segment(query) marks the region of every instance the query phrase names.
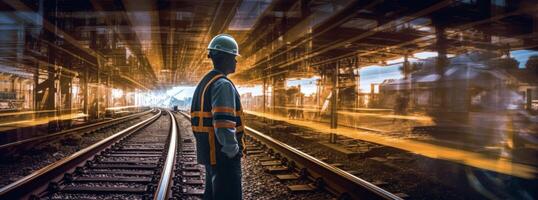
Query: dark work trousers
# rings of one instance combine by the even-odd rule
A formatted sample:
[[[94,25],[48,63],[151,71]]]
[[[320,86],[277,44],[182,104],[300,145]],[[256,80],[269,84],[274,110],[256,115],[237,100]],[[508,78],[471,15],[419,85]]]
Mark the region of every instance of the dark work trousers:
[[[205,166],[206,170],[205,188],[204,195],[204,200],[242,200],[242,194],[241,179],[242,175],[241,168],[241,157],[237,156],[233,158],[227,158],[219,160],[215,166],[207,165]]]

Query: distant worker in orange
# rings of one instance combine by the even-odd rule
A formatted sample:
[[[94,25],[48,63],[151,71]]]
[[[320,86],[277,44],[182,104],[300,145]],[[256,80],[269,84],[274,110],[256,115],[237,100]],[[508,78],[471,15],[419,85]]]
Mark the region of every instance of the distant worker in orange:
[[[235,72],[237,62],[235,58],[239,55],[238,50],[238,45],[232,36],[225,34],[221,34],[214,37],[211,41],[208,47],[208,56],[212,61],[214,68],[205,75],[199,83],[194,93],[191,108],[191,122],[193,131],[196,141],[198,163],[205,165],[206,173],[204,199],[211,200],[233,200],[242,199],[241,176],[241,161],[243,146],[242,138],[243,132],[242,108],[238,92],[231,80],[225,76]]]

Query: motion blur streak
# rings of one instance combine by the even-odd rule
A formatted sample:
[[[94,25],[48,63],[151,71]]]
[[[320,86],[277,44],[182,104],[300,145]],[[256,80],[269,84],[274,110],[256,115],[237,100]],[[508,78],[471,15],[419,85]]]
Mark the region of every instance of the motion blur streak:
[[[340,127],[335,130],[338,134],[375,143],[401,149],[432,158],[447,160],[475,167],[528,179],[533,179],[538,171],[538,169],[534,167],[522,164],[513,163],[504,159],[493,159],[481,154],[473,152],[430,144],[423,142],[406,139],[391,137],[379,134],[372,133],[365,131],[359,131],[355,129],[346,127]],[[285,121],[291,124],[310,128],[317,131],[329,134],[335,132],[326,124],[310,121],[305,121],[290,119],[276,115],[251,111],[245,111],[245,113],[280,121]]]

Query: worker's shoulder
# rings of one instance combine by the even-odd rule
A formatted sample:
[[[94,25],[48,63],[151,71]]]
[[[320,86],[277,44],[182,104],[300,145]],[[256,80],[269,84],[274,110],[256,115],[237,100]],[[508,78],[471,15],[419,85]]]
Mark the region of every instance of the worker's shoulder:
[[[219,78],[214,82],[213,87],[232,87],[233,89],[233,85],[232,83],[228,78],[222,77],[223,78]]]

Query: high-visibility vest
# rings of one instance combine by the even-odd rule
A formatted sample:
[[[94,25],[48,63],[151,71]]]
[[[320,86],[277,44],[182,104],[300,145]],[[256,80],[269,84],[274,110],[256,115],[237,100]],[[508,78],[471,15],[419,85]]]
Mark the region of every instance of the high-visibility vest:
[[[243,135],[244,131],[242,105],[241,107],[240,97],[234,85],[234,89],[236,93],[235,98],[235,111],[231,108],[213,108],[211,102],[211,86],[217,79],[224,78],[231,82],[227,77],[220,73],[213,70],[205,75],[198,85],[194,93],[191,106],[191,125],[196,141],[198,163],[206,165],[209,164],[214,165],[221,159],[225,158],[226,155],[220,151],[222,145],[216,140],[215,129],[213,125],[213,112],[222,112],[233,113],[233,117],[226,116],[227,120],[234,121],[236,130],[236,138],[239,144],[239,156],[243,156]]]

